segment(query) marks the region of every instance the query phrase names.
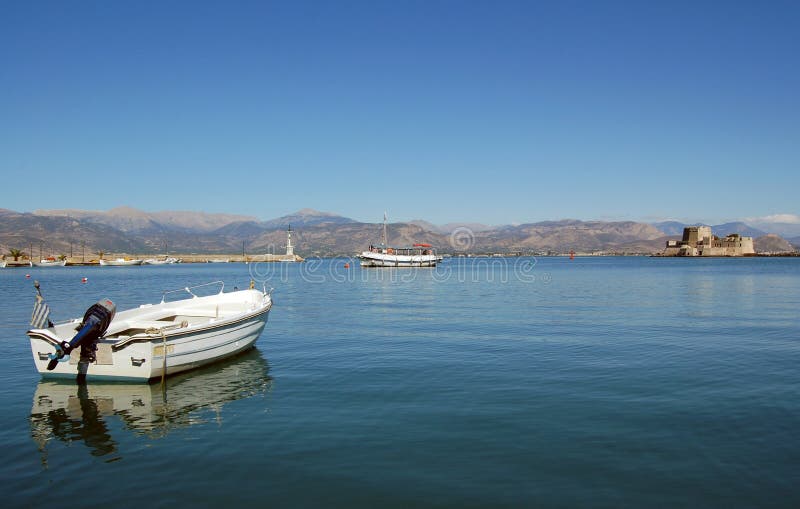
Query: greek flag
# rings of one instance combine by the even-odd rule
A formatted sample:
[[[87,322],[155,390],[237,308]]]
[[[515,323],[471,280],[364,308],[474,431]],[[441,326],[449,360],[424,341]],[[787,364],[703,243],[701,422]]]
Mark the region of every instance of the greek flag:
[[[49,307],[41,296],[37,294],[32,314],[30,325],[34,328],[45,328],[50,324],[49,315],[50,311]]]

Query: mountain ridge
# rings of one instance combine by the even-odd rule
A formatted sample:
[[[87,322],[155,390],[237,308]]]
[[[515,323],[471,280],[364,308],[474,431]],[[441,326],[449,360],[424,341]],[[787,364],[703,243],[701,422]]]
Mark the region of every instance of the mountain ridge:
[[[238,221],[257,220],[253,217],[234,214],[197,212],[191,211],[168,211],[148,212],[126,206],[119,206],[106,211],[71,209],[37,209],[31,214],[48,217],[61,216],[87,220],[96,223],[108,225],[126,232],[144,231],[152,229],[195,231],[211,231],[231,222]]]
[[[795,248],[788,240],[781,237],[776,234],[768,234],[754,239],[754,245],[756,252],[767,253],[784,253],[797,250]]]
[[[697,226],[711,226],[713,234],[722,237],[734,233],[742,235],[756,238],[769,234],[765,231],[748,225],[741,221],[731,222],[715,225],[711,225],[704,223],[695,223],[689,224],[676,221],[661,221],[663,222],[650,223],[666,235],[673,235],[682,236],[684,227]]]
[[[184,211],[147,212],[127,207],[118,207],[107,211],[55,210],[38,210],[33,213],[22,213],[1,209],[0,246],[4,254],[11,248],[43,251],[43,256],[73,253],[78,249],[93,253],[98,251],[136,253],[180,252],[185,253],[281,253],[286,240],[286,230],[290,225],[295,232],[293,239],[297,252],[305,256],[352,255],[370,244],[381,242],[382,223],[365,223],[333,213],[304,209],[270,220],[259,220],[251,216]],[[610,252],[657,253],[663,250],[665,240],[682,235],[673,233],[683,223],[671,222],[668,227],[633,221],[586,221],[574,219],[561,219],[511,225],[488,226],[477,223],[454,223],[438,225],[422,220],[388,224],[389,243],[399,245],[426,242],[436,246],[444,253],[539,253],[576,251],[581,252]],[[724,235],[737,228],[737,233],[759,232],[743,223],[727,223],[713,227],[716,235]],[[774,247],[787,246],[788,242],[771,238],[761,244]]]

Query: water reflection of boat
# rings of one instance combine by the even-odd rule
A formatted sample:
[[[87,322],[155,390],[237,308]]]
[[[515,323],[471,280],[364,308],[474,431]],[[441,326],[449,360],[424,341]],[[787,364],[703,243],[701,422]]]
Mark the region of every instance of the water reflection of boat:
[[[55,380],[41,380],[35,391],[30,419],[32,437],[44,455],[49,441],[56,439],[68,443],[82,440],[96,457],[116,452],[118,442],[111,435],[111,430],[118,428],[106,422],[115,417],[121,420],[126,428],[135,434],[155,439],[165,436],[169,431],[206,422],[208,418],[203,411],[213,411],[213,420],[222,423],[222,406],[230,402],[266,393],[270,390],[272,381],[268,374],[269,366],[258,350],[252,349],[236,357],[194,371],[169,377],[165,388],[158,383],[150,384],[98,383],[80,384],[73,381]]]

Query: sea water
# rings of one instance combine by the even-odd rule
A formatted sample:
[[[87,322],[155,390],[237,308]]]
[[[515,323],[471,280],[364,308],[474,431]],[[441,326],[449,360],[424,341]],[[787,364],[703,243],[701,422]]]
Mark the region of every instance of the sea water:
[[[346,507],[800,507],[800,260],[787,258],[677,259],[634,257],[448,259],[436,269],[361,269],[353,259],[313,260],[300,263],[1,269],[0,359],[3,507],[30,507]],[[102,384],[42,381],[34,368],[26,332],[34,297],[33,280],[39,280],[55,321],[79,316],[99,298],[111,298],[120,309],[160,300],[162,291],[222,279],[226,291],[250,285],[273,287],[274,308],[254,351],[223,363],[167,379],[167,384]]]

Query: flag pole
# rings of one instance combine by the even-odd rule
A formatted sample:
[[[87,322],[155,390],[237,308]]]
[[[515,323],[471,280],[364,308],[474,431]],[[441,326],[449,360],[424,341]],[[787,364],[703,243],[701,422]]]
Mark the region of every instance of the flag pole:
[[[36,302],[35,302],[31,320],[31,325],[38,328],[53,327],[53,324],[49,317],[50,310],[43,297],[38,280],[34,280],[34,286],[37,292]],[[37,317],[41,317],[41,323],[38,323]]]

